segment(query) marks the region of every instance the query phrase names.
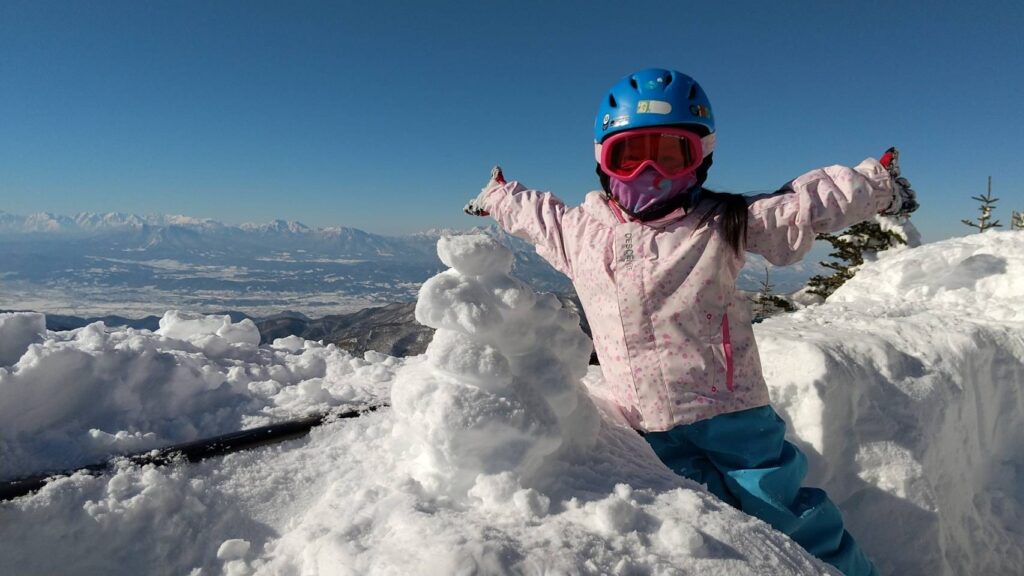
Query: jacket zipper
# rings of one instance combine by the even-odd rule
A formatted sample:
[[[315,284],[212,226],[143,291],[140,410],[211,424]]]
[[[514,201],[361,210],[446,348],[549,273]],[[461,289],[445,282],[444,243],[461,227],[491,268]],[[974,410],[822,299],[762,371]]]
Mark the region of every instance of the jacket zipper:
[[[723,347],[726,363],[726,382],[727,388],[730,392],[734,391],[734,374],[733,353],[730,335],[728,315],[723,314],[722,329]]]
[[[607,203],[617,220],[621,223],[626,223],[627,221],[624,215],[619,207],[613,200],[607,198]]]

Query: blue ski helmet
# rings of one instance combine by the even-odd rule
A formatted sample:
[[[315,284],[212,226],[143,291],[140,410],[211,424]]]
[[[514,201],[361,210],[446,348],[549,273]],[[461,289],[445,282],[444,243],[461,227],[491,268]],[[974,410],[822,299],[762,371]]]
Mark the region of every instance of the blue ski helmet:
[[[595,120],[595,144],[599,144],[610,135],[630,129],[645,127],[690,125],[702,127],[709,134],[715,133],[714,120],[709,100],[700,85],[692,77],[677,71],[655,68],[649,68],[638,71],[623,78],[613,86],[602,100]]]

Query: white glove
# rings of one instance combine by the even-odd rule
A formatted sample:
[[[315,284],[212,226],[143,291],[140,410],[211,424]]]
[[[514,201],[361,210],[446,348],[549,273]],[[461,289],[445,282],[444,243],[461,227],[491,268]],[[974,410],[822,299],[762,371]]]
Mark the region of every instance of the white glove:
[[[496,187],[505,184],[506,182],[501,170],[500,166],[493,166],[490,179],[477,197],[467,203],[464,208],[464,212],[471,215],[478,216],[486,216],[490,214],[486,209],[485,201],[490,192]]]
[[[894,147],[890,147],[882,157],[880,162],[889,172],[893,180],[894,198],[890,206],[881,212],[882,215],[891,216],[906,216],[918,209],[919,205],[916,199],[916,194],[908,180],[900,175],[899,158],[899,151]]]

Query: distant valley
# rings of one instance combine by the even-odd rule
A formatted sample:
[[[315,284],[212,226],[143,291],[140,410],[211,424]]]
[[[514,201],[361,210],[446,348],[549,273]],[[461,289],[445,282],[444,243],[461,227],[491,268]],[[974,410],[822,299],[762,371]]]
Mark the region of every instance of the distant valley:
[[[289,310],[311,318],[348,314],[374,306],[414,301],[421,282],[444,269],[435,252],[436,241],[443,234],[490,233],[513,250],[515,261],[513,274],[541,290],[571,294],[571,283],[538,256],[531,245],[492,226],[467,230],[433,230],[402,236],[383,236],[348,227],[311,228],[299,222],[279,220],[262,224],[230,225],[208,219],[169,215],[146,216],[118,213],[82,213],[72,216],[42,213],[22,216],[0,211],[0,309],[28,310],[79,317],[117,315],[127,318],[159,317],[166,309],[182,309],[209,313],[232,310],[255,317],[267,317]],[[779,293],[800,288],[817,267],[802,265],[772,269],[772,282]],[[741,276],[740,286],[753,291],[764,276],[764,261],[752,256]]]

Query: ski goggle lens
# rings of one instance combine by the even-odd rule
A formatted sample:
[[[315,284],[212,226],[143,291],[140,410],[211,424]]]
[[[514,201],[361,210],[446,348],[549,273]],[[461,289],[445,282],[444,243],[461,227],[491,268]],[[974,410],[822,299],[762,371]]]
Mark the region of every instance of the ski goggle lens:
[[[678,176],[694,169],[702,162],[702,149],[700,136],[684,130],[660,129],[624,132],[614,135],[602,144],[601,164],[606,173],[619,178],[628,178],[635,177],[645,165],[651,165],[666,177]]]

